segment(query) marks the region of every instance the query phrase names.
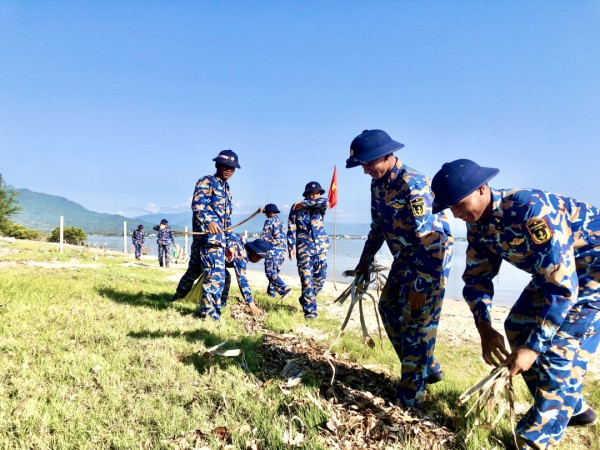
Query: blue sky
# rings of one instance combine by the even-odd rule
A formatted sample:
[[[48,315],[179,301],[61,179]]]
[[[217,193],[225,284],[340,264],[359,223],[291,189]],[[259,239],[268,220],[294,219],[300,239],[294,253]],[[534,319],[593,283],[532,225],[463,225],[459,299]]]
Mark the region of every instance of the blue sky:
[[[369,179],[360,168],[344,169],[351,140],[364,129],[381,128],[406,146],[396,154],[406,164],[432,177],[444,162],[463,157],[502,170],[491,184],[496,187],[535,187],[572,196],[600,206],[598,175],[600,142],[600,2],[596,1],[313,1],[218,1],[0,1],[0,172],[10,186],[66,197],[94,211],[128,215],[188,211],[195,180],[214,171],[212,159],[221,149],[230,148],[238,153],[242,167],[231,180],[236,213],[247,213],[268,202],[284,208],[300,198],[305,184],[313,179],[328,187],[335,164],[338,168],[339,201],[336,219],[341,222],[369,221]]]

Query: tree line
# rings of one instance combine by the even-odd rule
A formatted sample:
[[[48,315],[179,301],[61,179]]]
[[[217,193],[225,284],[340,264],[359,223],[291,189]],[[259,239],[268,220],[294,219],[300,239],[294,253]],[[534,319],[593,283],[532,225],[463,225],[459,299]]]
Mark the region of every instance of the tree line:
[[[20,239],[35,240],[53,242],[60,242],[60,227],[56,227],[48,234],[41,231],[27,228],[10,220],[12,216],[21,210],[18,204],[18,192],[11,186],[6,183],[0,173],[0,235]],[[65,227],[63,230],[63,241],[69,244],[80,245],[85,243],[87,236],[83,229],[75,227]]]

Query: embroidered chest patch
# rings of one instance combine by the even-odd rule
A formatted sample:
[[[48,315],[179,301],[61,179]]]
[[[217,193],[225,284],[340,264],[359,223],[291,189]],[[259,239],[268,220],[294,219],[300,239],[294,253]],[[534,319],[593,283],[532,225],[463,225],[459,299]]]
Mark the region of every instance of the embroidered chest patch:
[[[524,243],[525,241],[525,239],[524,238],[520,238],[514,237],[509,243],[510,246],[518,246]]]
[[[419,217],[425,215],[426,210],[425,209],[425,203],[423,198],[421,197],[417,197],[413,199],[410,201],[411,205],[414,216]]]
[[[398,210],[404,208],[405,204],[399,201],[395,200],[391,202],[390,205],[393,209]]]
[[[550,241],[553,235],[545,220],[541,218],[534,218],[527,221],[526,227],[532,239],[535,244],[544,244]]]

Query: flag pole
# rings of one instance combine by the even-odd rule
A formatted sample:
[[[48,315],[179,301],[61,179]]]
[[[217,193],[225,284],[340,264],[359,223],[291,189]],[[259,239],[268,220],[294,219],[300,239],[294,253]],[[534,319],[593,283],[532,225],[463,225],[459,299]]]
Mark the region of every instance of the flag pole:
[[[337,251],[336,253],[337,247],[337,232],[336,227],[337,219],[336,221],[337,215],[337,209],[338,208],[334,207],[334,269],[333,280],[334,288],[337,292],[338,289],[336,283],[336,257]]]
[[[334,210],[334,218],[333,249],[334,253],[333,258],[333,282],[335,290],[337,290],[336,279],[336,270],[337,236],[337,208],[335,208],[337,204],[337,170],[334,164],[334,170],[328,194],[328,198],[329,208]]]

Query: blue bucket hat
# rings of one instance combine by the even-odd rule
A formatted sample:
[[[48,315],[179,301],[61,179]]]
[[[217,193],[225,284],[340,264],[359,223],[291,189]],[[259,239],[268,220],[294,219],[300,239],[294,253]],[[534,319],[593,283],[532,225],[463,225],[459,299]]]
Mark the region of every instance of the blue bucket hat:
[[[264,207],[264,211],[265,213],[267,212],[280,213],[280,212],[276,205],[274,204],[268,204]]]
[[[346,161],[346,168],[350,168],[365,164],[392,153],[404,147],[404,145],[391,139],[391,138],[385,131],[374,129],[372,130],[365,130],[352,141],[350,148],[350,156]]]
[[[312,182],[307,183],[305,187],[305,189],[302,195],[305,197],[310,193],[313,192],[319,192],[319,195],[324,195],[325,191],[318,182],[314,181],[310,181]]]
[[[241,168],[239,164],[239,159],[236,153],[231,150],[222,150],[217,157],[213,158],[213,161],[232,167],[240,169]]]
[[[143,225],[140,224],[140,226],[139,224],[137,228],[139,229],[143,229],[144,228]]]
[[[162,219],[160,222],[160,224],[168,224],[168,220],[166,219]]]
[[[271,244],[265,240],[260,238],[253,241],[246,242],[246,245],[257,254],[263,258],[266,258],[267,254],[273,248]]]
[[[481,186],[485,184],[499,173],[499,169],[493,168],[483,167],[472,161],[467,159],[459,159],[445,164],[434,176],[432,182],[432,189],[434,196],[434,201],[432,211],[434,214],[440,212],[449,207],[453,206],[469,195]]]

